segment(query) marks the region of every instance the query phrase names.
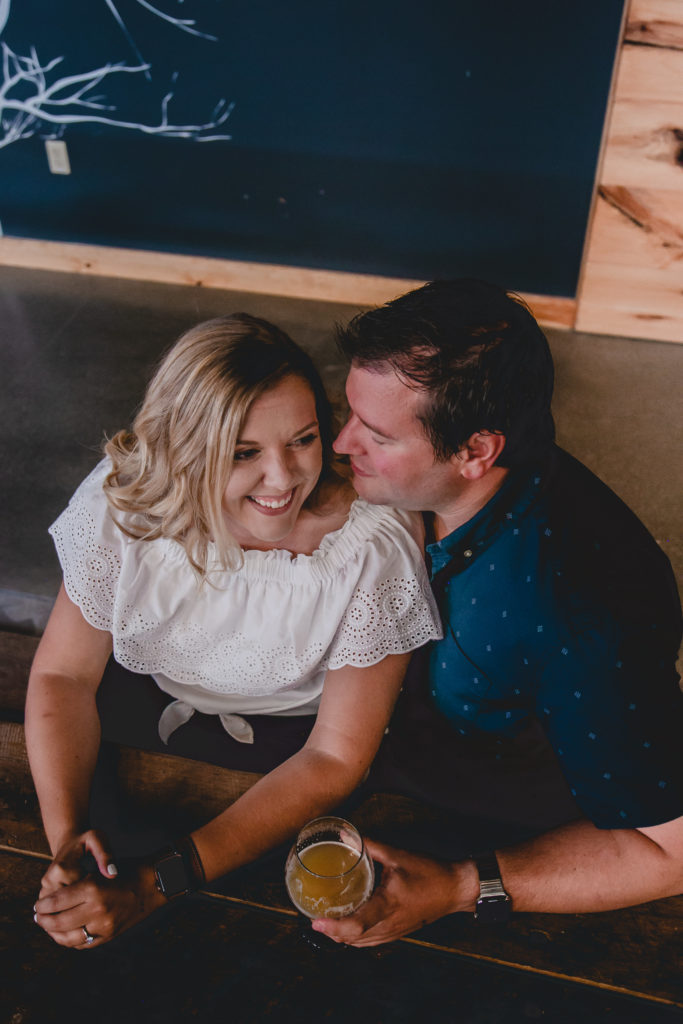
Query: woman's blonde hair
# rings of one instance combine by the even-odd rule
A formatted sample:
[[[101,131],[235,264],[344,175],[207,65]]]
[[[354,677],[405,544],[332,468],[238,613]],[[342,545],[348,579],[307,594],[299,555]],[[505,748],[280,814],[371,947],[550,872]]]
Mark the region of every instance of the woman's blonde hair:
[[[227,568],[241,565],[241,551],[226,527],[221,504],[232,469],[236,443],[252,402],[288,375],[305,379],[314,393],[323,451],[323,467],[320,479],[306,505],[315,507],[322,483],[337,476],[334,465],[332,410],[321,380],[310,357],[292,341],[284,331],[265,321],[242,312],[204,322],[187,331],[164,357],[147,388],[145,399],[130,431],[119,431],[104,447],[113,464],[103,488],[114,513],[114,519],[125,534],[144,541],[168,536],[182,544],[194,569],[202,578],[207,574],[209,542],[214,541],[220,566]]]

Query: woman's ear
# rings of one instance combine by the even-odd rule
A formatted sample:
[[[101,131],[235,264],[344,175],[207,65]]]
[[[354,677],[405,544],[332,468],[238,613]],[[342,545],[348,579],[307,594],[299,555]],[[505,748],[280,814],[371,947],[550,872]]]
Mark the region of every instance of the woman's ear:
[[[462,477],[469,480],[479,480],[493,467],[505,446],[506,440],[503,434],[483,431],[472,434],[457,456],[461,463],[460,470]]]

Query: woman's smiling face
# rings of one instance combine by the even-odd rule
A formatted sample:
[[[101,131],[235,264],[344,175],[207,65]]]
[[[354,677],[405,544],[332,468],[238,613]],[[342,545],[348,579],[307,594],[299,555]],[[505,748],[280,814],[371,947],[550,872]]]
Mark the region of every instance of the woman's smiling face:
[[[314,395],[310,385],[300,377],[288,376],[254,401],[241,428],[235,451],[235,462],[223,498],[223,507],[228,528],[236,541],[242,546],[278,544],[292,532],[304,503],[316,486],[322,469],[322,449]]]

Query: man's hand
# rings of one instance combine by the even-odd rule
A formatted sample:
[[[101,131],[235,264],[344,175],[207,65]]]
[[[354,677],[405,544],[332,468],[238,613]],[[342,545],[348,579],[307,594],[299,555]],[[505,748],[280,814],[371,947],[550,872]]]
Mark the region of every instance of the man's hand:
[[[57,944],[75,948],[84,949],[105,943],[145,917],[167,901],[155,888],[153,867],[139,862],[123,862],[117,877],[103,877],[100,873],[88,875],[70,883],[62,884],[47,893],[45,885],[35,906],[35,920]]]
[[[312,928],[338,942],[358,947],[373,946],[395,940],[443,916],[457,911],[472,910],[479,891],[476,868],[471,861],[451,863],[409,853],[367,840],[366,847],[369,854],[382,868],[381,880],[369,901],[351,916],[338,920],[319,918],[313,922]]]

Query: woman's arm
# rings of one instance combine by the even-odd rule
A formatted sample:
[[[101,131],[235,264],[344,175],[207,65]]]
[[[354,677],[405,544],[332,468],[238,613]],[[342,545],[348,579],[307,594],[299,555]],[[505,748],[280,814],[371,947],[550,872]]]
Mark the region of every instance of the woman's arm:
[[[87,830],[90,787],[100,742],[100,728],[95,697],[112,645],[111,634],[96,629],[87,623],[77,606],[71,602],[62,586],[35,656],[30,675],[26,706],[26,736],[29,759],[42,813],[45,831],[53,855],[66,844]]]
[[[35,919],[58,944],[86,948],[84,925],[92,934],[104,915],[113,934],[134,923],[164,901],[152,886],[140,887],[141,868],[119,874],[107,836],[88,827],[90,791],[100,743],[100,725],[95,695],[112,648],[111,635],[89,625],[62,586],[31,668],[26,707],[26,734],[29,759],[53,860],[42,879]],[[96,860],[99,874],[90,875],[82,860],[87,852]],[[153,874],[147,869],[147,880],[153,882]]]
[[[364,778],[378,749],[398,695],[410,655],[388,655],[377,665],[361,668],[348,666],[328,672],[315,726],[302,749],[259,781],[228,809],[192,834],[209,880],[255,858],[276,844],[289,838],[306,821],[332,808],[357,787]]]
[[[401,685],[410,655],[391,655],[375,666],[363,668],[345,667],[328,673],[315,726],[302,749],[263,778],[230,807],[192,834],[209,882],[246,863],[293,835],[306,821],[334,807],[362,781],[379,746]],[[114,881],[87,878],[37,901],[37,921],[59,943],[84,948],[83,924],[101,945],[165,902],[157,891],[151,862],[142,860]]]

